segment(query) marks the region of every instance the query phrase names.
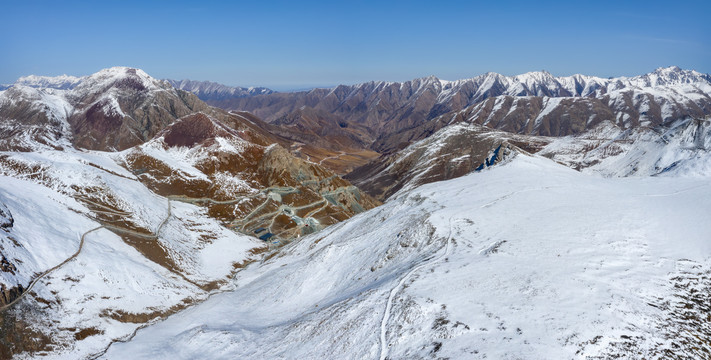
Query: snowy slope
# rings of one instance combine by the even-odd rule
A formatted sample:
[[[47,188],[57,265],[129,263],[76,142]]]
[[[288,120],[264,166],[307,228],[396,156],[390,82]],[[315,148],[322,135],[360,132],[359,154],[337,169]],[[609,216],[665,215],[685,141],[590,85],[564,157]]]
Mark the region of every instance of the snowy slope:
[[[121,159],[114,153],[46,150],[26,153],[0,153],[0,200],[4,226],[0,230],[0,256],[3,260],[0,275],[0,289],[16,291],[19,286],[24,292],[2,300],[0,328],[15,330],[0,333],[0,358],[15,354],[21,358],[44,354],[52,358],[83,357],[100,352],[113,340],[129,336],[139,326],[205,298],[228,278],[239,265],[251,260],[263,245],[257,239],[232,232],[198,206],[173,201],[155,194],[115,161]],[[7,226],[9,216],[13,221]]]
[[[586,172],[601,174],[607,176],[711,176],[711,120],[687,118],[671,123],[667,126],[640,129],[635,131],[621,129],[608,121],[580,135],[551,139],[550,143],[539,154]]]
[[[279,255],[246,268],[231,285],[232,290],[138,332],[131,342],[113,344],[105,358],[185,359],[196,358],[434,358],[518,358],[537,359],[629,356],[651,358],[702,358],[711,355],[709,323],[705,315],[711,308],[708,298],[697,294],[711,287],[707,274],[711,269],[711,225],[706,218],[711,211],[711,189],[707,178],[604,178],[582,174],[541,158],[520,155],[507,164],[445,182],[432,183],[404,193],[388,203],[284,248]]]

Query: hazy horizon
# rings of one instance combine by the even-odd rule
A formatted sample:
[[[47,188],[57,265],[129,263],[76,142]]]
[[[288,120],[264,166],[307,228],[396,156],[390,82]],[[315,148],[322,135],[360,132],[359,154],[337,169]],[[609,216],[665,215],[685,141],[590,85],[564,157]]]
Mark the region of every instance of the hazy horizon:
[[[12,83],[19,77],[29,75],[87,75],[104,68],[121,65],[140,68],[156,78],[185,79],[214,82],[234,86],[263,86],[283,92],[379,80],[404,81],[433,75],[448,80],[470,78],[490,71],[507,75],[545,70],[556,76],[566,76],[578,73],[603,77],[634,76],[672,65],[705,73],[711,72],[711,25],[704,17],[711,9],[711,4],[698,1],[680,1],[671,6],[664,2],[602,2],[583,4],[555,1],[539,4],[511,1],[501,5],[454,1],[441,4],[396,1],[383,4],[367,1],[348,4],[314,1],[296,3],[281,1],[264,4],[209,1],[195,5],[186,1],[141,3],[112,1],[89,4],[73,1],[59,3],[38,1],[30,3],[8,4],[0,19],[0,27],[7,36],[0,37],[0,47],[10,55],[0,58],[0,83]]]

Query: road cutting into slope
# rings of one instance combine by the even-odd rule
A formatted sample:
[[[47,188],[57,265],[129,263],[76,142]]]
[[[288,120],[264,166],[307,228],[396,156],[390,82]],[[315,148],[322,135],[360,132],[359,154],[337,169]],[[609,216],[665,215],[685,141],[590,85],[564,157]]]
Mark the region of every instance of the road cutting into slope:
[[[74,259],[80,254],[83,248],[85,241],[87,235],[104,227],[105,226],[100,226],[87,231],[81,236],[78,250],[72,255],[57,265],[47,270],[31,281],[28,287],[15,299],[11,302],[1,308],[0,307],[0,311],[3,311],[11,307],[29,293],[36,283],[43,278],[61,267]]]
[[[171,215],[171,209],[170,200],[168,200],[168,214],[159,225],[156,230],[155,235],[149,235],[138,233],[134,231],[104,224],[89,230],[82,234],[78,248],[76,252],[62,262],[47,270],[31,281],[27,288],[15,299],[11,302],[0,308],[0,312],[5,311],[24,298],[40,280],[75,259],[82,252],[85,242],[86,236],[91,233],[99,230],[103,228],[112,231],[123,232],[142,237],[155,239]]]
[[[346,152],[341,151],[340,154],[336,155],[337,156],[332,156],[324,158],[319,161],[318,165],[322,165],[323,162],[330,159],[336,159],[341,157],[342,156],[346,155]]]

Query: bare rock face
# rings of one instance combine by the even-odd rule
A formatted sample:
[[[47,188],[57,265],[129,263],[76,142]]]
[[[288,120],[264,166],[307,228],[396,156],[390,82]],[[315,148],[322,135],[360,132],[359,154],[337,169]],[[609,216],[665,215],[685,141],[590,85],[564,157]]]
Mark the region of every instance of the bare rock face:
[[[0,307],[1,307],[11,302],[21,295],[24,290],[23,286],[20,284],[17,286],[8,288],[5,284],[0,283]],[[14,220],[10,211],[3,203],[0,203],[0,234],[4,233],[7,234],[11,231],[14,224]],[[16,275],[18,270],[15,265],[2,254],[2,249],[0,249],[0,272]]]
[[[16,287],[8,288],[3,284],[0,284],[0,306],[3,306],[9,304],[20,296],[24,291],[24,289],[21,284]]]
[[[372,141],[368,130],[365,126],[348,122],[338,115],[331,114],[325,111],[307,107],[303,107],[275,120],[269,128],[271,132],[292,140],[331,150],[356,149],[366,148]]]
[[[228,130],[220,127],[206,115],[202,113],[191,115],[177,121],[163,133],[165,143],[169,146],[184,146],[191,147],[197,144],[202,143],[217,136],[228,136]]]
[[[14,220],[11,213],[7,207],[4,204],[0,203],[0,229],[7,231],[8,231],[13,227],[14,221]]]

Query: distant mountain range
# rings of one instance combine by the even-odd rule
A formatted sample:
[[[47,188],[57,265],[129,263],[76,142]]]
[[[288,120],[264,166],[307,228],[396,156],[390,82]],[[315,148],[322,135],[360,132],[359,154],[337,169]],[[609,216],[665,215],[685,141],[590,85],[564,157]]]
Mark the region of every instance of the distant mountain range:
[[[177,80],[165,79],[169,84],[177,89],[188,91],[193,93],[199,97],[202,101],[214,101],[275,93],[273,90],[263,87],[239,87],[229,86],[209,81]],[[5,90],[15,85],[21,85],[36,88],[48,88],[62,90],[72,89],[87,77],[80,77],[64,75],[54,77],[46,76],[30,75],[19,78],[14,84],[0,84],[0,91]]]
[[[414,140],[423,138],[422,127],[432,121],[450,120],[462,117],[489,127],[523,134],[557,136],[576,134],[607,120],[625,128],[640,126],[653,126],[689,116],[701,116],[711,113],[711,75],[669,66],[647,74],[633,77],[606,78],[578,75],[557,78],[546,72],[533,72],[511,77],[490,72],[470,79],[451,81],[441,80],[433,76],[404,82],[371,82],[354,85],[342,85],[329,89],[316,89],[306,92],[269,94],[224,101],[217,105],[226,109],[248,111],[268,122],[275,122],[280,118],[309,107],[332,114],[345,122],[364,126],[373,140],[370,148],[379,152],[391,152],[402,148]]]
[[[83,80],[83,78],[74,76],[64,75],[54,77],[46,76],[29,75],[29,76],[20,77],[14,84],[10,84],[0,85],[0,90],[4,90],[14,85],[21,85],[36,88],[49,88],[63,90],[72,89]]]
[[[249,96],[271,94],[276,92],[272,90],[264,87],[236,87],[228,86],[213,82],[207,81],[181,80],[171,80],[167,80],[175,88],[191,92],[198,96],[201,100],[205,101],[209,104],[214,101],[219,101],[236,98],[251,97]]]

